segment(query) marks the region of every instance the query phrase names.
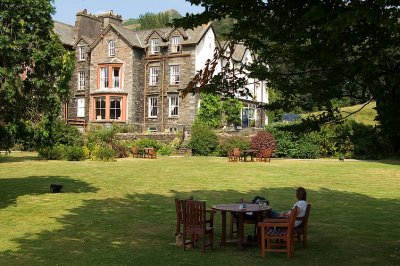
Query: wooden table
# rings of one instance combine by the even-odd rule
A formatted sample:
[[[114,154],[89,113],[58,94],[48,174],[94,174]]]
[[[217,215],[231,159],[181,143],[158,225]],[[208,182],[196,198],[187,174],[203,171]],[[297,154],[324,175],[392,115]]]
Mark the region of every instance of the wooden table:
[[[254,161],[255,153],[256,155],[256,150],[252,149],[249,150],[244,150],[242,151],[243,159],[244,162],[247,162],[247,157],[250,155],[252,163]]]
[[[240,204],[219,204],[212,206],[212,209],[216,211],[220,211],[222,216],[222,229],[221,240],[220,245],[227,245],[226,234],[226,213],[228,212],[233,213],[237,213],[239,217],[239,225],[238,231],[239,238],[238,236],[237,244],[240,249],[244,249],[245,242],[244,241],[244,224],[245,216],[246,212],[252,212],[260,215],[264,212],[268,211],[272,208],[268,206],[260,208],[259,204],[246,204],[246,209],[239,209]]]

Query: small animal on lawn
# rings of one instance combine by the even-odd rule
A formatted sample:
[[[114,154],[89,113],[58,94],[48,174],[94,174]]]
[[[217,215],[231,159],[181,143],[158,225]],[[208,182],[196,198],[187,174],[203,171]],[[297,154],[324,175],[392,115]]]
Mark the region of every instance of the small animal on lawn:
[[[175,245],[180,246],[182,246],[183,242],[182,233],[176,233],[175,236]]]
[[[175,242],[169,243],[172,245],[181,246],[182,248],[183,244],[183,238],[182,233],[178,232],[180,233],[176,233],[175,236]],[[188,249],[190,249],[193,247],[189,244],[188,243],[186,248]]]
[[[344,157],[342,156],[340,156],[339,159],[340,162],[344,162]]]
[[[53,193],[60,193],[63,187],[63,185],[59,184],[51,184],[50,187],[50,191]]]

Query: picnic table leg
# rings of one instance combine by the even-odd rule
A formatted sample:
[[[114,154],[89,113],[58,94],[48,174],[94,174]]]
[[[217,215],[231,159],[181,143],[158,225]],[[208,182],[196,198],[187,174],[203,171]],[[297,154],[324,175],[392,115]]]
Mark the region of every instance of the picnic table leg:
[[[239,212],[239,237],[238,246],[240,249],[244,249],[244,219],[245,213],[243,212]]]
[[[221,211],[222,219],[222,226],[221,230],[222,228],[221,240],[220,244],[222,245],[226,245],[226,213],[225,211]]]

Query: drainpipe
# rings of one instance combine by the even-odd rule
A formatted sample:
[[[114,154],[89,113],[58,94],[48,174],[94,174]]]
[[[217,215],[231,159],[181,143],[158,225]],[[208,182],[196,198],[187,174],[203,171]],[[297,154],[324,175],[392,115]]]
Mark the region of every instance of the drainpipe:
[[[147,90],[147,67],[150,62],[146,62],[145,66],[144,67],[144,90],[143,109],[143,125],[142,132],[146,131],[145,130],[146,122],[146,106],[147,96],[146,98]]]
[[[165,58],[163,58],[162,61],[162,69],[163,73],[162,73],[161,90],[161,132],[164,132],[165,128],[164,119],[164,88],[165,70]]]

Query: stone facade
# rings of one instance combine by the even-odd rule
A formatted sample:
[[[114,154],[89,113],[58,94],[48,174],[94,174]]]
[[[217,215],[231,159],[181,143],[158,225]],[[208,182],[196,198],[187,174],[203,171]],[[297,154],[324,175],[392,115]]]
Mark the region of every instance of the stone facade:
[[[80,119],[92,123],[106,124],[111,123],[123,123],[131,125],[140,132],[174,132],[179,129],[189,128],[194,121],[198,110],[200,95],[189,95],[184,98],[180,98],[180,91],[185,88],[197,71],[203,67],[206,60],[212,58],[215,48],[220,47],[210,23],[191,30],[167,28],[134,32],[121,26],[122,18],[110,12],[102,15],[91,15],[85,10],[78,13],[75,25],[73,29],[75,42],[74,48],[77,56],[77,64],[71,84],[71,99],[67,106],[66,119],[75,120]],[[260,120],[256,126],[263,126],[262,113],[259,113],[256,120]],[[81,57],[84,50],[84,58]]]

